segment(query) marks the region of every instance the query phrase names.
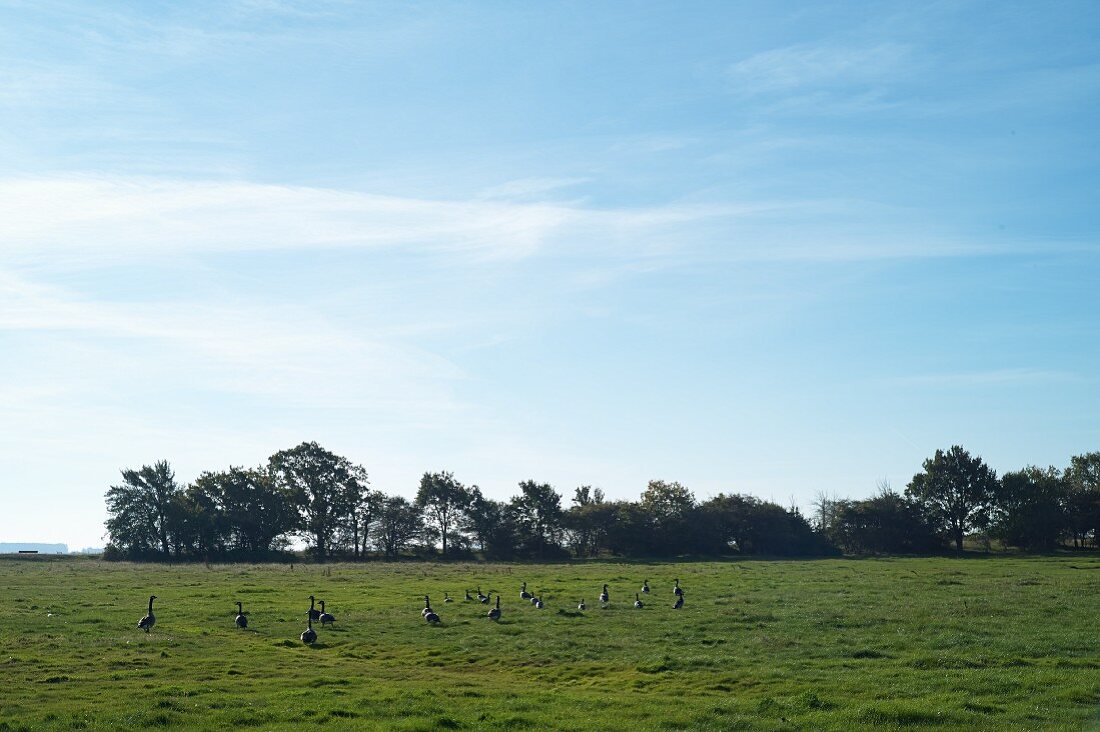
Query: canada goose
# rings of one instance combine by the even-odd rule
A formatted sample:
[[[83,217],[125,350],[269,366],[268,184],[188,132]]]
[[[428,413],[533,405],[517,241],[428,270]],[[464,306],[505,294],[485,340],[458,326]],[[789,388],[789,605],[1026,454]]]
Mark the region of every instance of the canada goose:
[[[319,618],[318,618],[323,626],[335,622],[335,618],[334,615],[330,614],[325,611],[325,601],[321,599],[320,604],[321,606]]]
[[[684,596],[681,591],[681,594],[677,598],[673,606],[673,609],[681,609],[684,604]]]
[[[238,613],[235,619],[236,626],[243,629],[247,627],[247,617],[243,613],[242,607],[242,603],[238,601],[236,604],[238,605]]]
[[[643,585],[641,589],[641,593],[645,594],[649,594],[650,592],[650,588],[648,584],[648,579],[644,580]]]
[[[585,611],[586,609],[586,605],[584,599],[582,598],[579,603],[577,607],[578,611]]]
[[[148,609],[148,613],[138,621],[137,627],[148,633],[155,623],[156,619],[153,612],[153,601],[158,598],[154,595],[149,597]]]
[[[498,594],[495,607],[490,610],[488,614],[489,619],[496,621],[500,619],[501,615],[500,600],[500,595]]]
[[[538,602],[538,598],[534,595],[532,594],[529,599],[530,603],[534,605]]]
[[[465,596],[464,600],[467,601],[471,601],[474,599],[470,594],[468,590],[465,590]]]
[[[637,609],[642,609],[644,606],[642,602],[640,600],[639,595],[640,594],[636,593],[636,599],[634,603],[634,607]]]
[[[532,595],[526,591],[527,583],[523,581],[521,589],[520,598],[526,600],[531,600]]]
[[[536,609],[543,609],[544,605],[541,599],[542,598],[536,598],[535,601],[534,606],[535,604]]]
[[[603,589],[599,597],[599,601],[603,604],[609,603],[608,585],[604,583]]]
[[[320,618],[320,611],[315,609],[315,599],[313,595],[310,595],[309,598],[311,601],[311,605],[309,611],[309,618],[312,620],[316,620]]]
[[[453,598],[450,598],[447,592],[445,592],[444,601],[444,603],[449,603],[453,602]]]
[[[441,622],[440,617],[431,609],[429,596],[425,595],[425,607],[422,613],[424,618],[428,623],[437,624]]]
[[[307,615],[307,629],[303,631],[300,637],[302,642],[308,645],[312,645],[317,639],[317,633],[312,627],[312,617]]]
[[[679,580],[675,578],[674,593],[677,597],[682,596],[683,592],[679,585]]]
[[[481,593],[479,585],[477,591],[477,600],[483,604],[488,604],[489,598]]]

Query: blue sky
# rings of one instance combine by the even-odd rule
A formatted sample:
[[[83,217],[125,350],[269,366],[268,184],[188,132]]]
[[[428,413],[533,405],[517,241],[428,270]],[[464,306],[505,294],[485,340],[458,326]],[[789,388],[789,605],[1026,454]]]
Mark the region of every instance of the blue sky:
[[[732,490],[808,507],[817,493],[864,497],[883,479],[901,489],[933,450],[960,442],[1003,472],[1030,463],[1063,466],[1073,454],[1100,448],[1100,244],[1099,240],[1100,7],[1093,3],[350,3],[340,2],[80,3],[6,1],[0,5],[0,488],[0,540],[64,541],[76,547],[102,544],[103,494],[122,468],[169,458],[184,482],[204,469],[257,464],[278,449],[312,439],[365,465],[378,489],[411,496],[422,471],[445,469],[503,499],[526,477],[549,481],[567,496],[580,484],[600,485],[613,498],[635,498],[650,478],[680,480],[702,497]]]

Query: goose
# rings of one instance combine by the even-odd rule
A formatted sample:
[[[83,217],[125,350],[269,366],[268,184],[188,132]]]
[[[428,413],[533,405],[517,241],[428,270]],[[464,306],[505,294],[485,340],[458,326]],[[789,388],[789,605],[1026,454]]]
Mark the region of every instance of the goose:
[[[477,600],[483,604],[489,604],[489,598],[481,593],[479,585],[477,591]]]
[[[650,592],[650,588],[648,584],[648,579],[644,580],[643,585],[641,589],[641,593],[645,594],[649,594]]]
[[[586,605],[584,599],[582,598],[579,603],[577,607],[578,611],[585,611],[586,609]]]
[[[447,592],[445,592],[444,600],[444,603],[449,603],[453,602],[453,598],[450,598]]]
[[[527,583],[523,581],[521,589],[520,598],[526,600],[531,600],[532,595],[526,591]]]
[[[535,595],[531,594],[529,600],[532,605],[534,605],[538,602],[538,598]]]
[[[682,609],[684,602],[684,596],[681,591],[681,594],[677,598],[673,606],[673,609]]]
[[[309,611],[309,618],[312,620],[319,620],[321,612],[315,609],[315,599],[313,595],[310,595],[309,598],[311,601],[311,605]]]
[[[426,622],[433,624],[437,624],[441,622],[440,617],[431,609],[429,596],[425,595],[425,607],[422,613]]]
[[[335,622],[335,618],[334,615],[330,614],[325,611],[325,601],[321,599],[320,603],[321,607],[319,618],[322,626]]]
[[[312,617],[307,615],[307,629],[303,631],[300,637],[302,642],[308,645],[312,645],[317,639],[317,633],[312,627]]]
[[[603,590],[599,596],[599,600],[601,603],[606,605],[609,601],[608,584],[603,584]]]
[[[683,592],[679,585],[679,580],[675,579],[675,583],[673,592],[677,597],[682,596]]]
[[[542,598],[536,598],[534,604],[537,610],[538,609],[543,609],[544,605],[541,599]]]
[[[636,599],[634,603],[634,607],[637,609],[642,609],[644,606],[642,602],[639,597],[639,593],[636,593]]]
[[[158,598],[154,595],[149,597],[148,609],[148,613],[138,621],[137,627],[148,633],[155,623],[156,619],[153,612],[153,601]]]
[[[235,619],[236,626],[243,629],[247,627],[247,617],[243,613],[242,607],[242,603],[238,601],[236,604],[238,605],[238,613]]]
[[[488,613],[488,618],[495,621],[499,620],[501,616],[500,599],[500,595],[498,594],[495,607],[491,609]]]
[[[471,601],[474,599],[470,594],[468,590],[465,590],[465,596],[464,600],[467,601]]]

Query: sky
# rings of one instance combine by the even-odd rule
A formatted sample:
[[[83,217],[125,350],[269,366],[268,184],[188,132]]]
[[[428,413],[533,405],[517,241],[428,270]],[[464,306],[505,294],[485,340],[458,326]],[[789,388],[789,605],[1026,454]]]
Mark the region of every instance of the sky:
[[[650,479],[678,480],[701,498],[741,492],[809,510],[817,494],[864,498],[885,481],[901,490],[935,450],[960,443],[1001,473],[1031,464],[1060,466],[1100,444],[1100,6],[1094,2],[413,2],[243,1],[106,3],[0,0],[0,527],[0,541],[66,542],[73,548],[104,545],[104,493],[124,469],[167,458],[184,484],[205,470],[258,465],[277,450],[312,440],[365,466],[374,489],[412,497],[422,472],[444,470],[502,500],[525,478],[549,482],[568,498],[579,484],[602,487],[610,498],[636,499]]]

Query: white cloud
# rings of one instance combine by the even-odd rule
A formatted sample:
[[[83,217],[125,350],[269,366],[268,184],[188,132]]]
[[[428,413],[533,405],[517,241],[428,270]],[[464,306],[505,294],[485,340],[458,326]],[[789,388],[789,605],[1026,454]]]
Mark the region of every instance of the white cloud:
[[[1022,384],[1075,381],[1081,377],[1073,372],[1026,368],[1006,368],[982,371],[933,373],[894,377],[882,380],[888,384],[894,386],[916,387],[925,386],[937,387],[1011,386]]]
[[[864,84],[881,80],[899,72],[910,57],[908,47],[899,44],[883,43],[872,46],[860,47],[819,44],[797,44],[758,53],[732,65],[728,72],[739,90],[746,93],[780,92],[809,87],[818,87],[839,84]]]

